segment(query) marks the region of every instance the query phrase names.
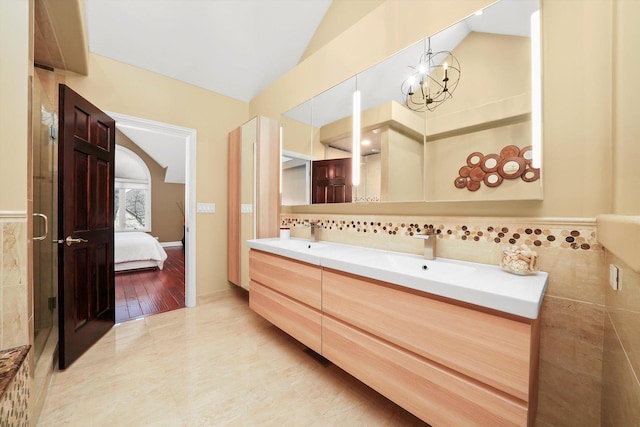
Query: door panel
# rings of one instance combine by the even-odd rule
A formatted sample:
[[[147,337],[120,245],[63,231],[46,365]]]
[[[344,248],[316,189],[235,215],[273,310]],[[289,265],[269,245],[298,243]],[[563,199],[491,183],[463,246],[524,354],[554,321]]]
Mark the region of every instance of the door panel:
[[[115,294],[113,260],[114,218],[113,177],[115,149],[115,121],[65,85],[60,85],[60,99],[59,198],[59,290],[60,306],[59,313],[60,335],[60,369],[66,368],[113,326],[115,318]]]
[[[316,161],[312,162],[312,203],[337,203],[352,202],[352,197],[351,168],[352,161],[351,157],[350,158],[336,159]]]
[[[97,188],[101,188],[106,190],[101,194],[97,194],[95,210],[96,214],[96,227],[104,228],[109,226],[109,218],[112,212],[108,209],[109,205],[109,194],[111,194],[110,187],[109,163],[98,159],[96,176],[97,184]]]

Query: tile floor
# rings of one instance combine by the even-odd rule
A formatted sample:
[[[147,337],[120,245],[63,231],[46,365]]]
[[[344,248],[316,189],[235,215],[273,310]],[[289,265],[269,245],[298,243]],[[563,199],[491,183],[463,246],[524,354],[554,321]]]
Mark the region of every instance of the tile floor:
[[[335,426],[426,426],[421,421],[333,365],[325,366],[305,352],[305,347],[248,309],[248,295],[242,290],[231,289],[199,300],[197,308],[175,310],[117,325],[73,365],[64,371],[55,373],[37,426]]]

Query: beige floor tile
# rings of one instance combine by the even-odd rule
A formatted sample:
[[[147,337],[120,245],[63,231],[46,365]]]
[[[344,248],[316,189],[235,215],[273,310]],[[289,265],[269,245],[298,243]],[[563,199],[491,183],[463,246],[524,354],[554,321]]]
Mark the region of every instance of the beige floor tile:
[[[333,365],[326,366],[305,352],[305,347],[251,311],[244,291],[230,290],[200,300],[196,308],[178,310],[120,324],[113,329],[67,370],[55,374],[37,426],[333,426],[422,426],[427,425]]]

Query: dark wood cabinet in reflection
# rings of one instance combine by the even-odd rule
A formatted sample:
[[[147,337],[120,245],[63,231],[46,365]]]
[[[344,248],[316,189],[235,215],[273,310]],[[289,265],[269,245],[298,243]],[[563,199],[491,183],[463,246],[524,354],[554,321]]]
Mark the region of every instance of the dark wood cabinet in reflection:
[[[312,203],[343,203],[352,201],[352,180],[351,178],[352,158],[343,158],[339,159],[322,160],[312,162]]]

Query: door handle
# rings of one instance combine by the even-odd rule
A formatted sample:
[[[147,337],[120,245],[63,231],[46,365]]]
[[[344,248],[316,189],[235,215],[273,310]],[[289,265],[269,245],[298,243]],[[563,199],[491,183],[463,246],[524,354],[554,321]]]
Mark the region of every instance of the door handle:
[[[80,238],[72,238],[71,236],[67,236],[65,240],[67,246],[71,246],[72,244],[79,243],[87,243],[88,241],[88,240]]]
[[[43,240],[47,237],[48,233],[48,218],[45,214],[39,213],[32,213],[33,217],[40,217],[44,219],[44,224],[45,228],[44,233],[40,236],[31,238],[33,239],[31,240]]]

